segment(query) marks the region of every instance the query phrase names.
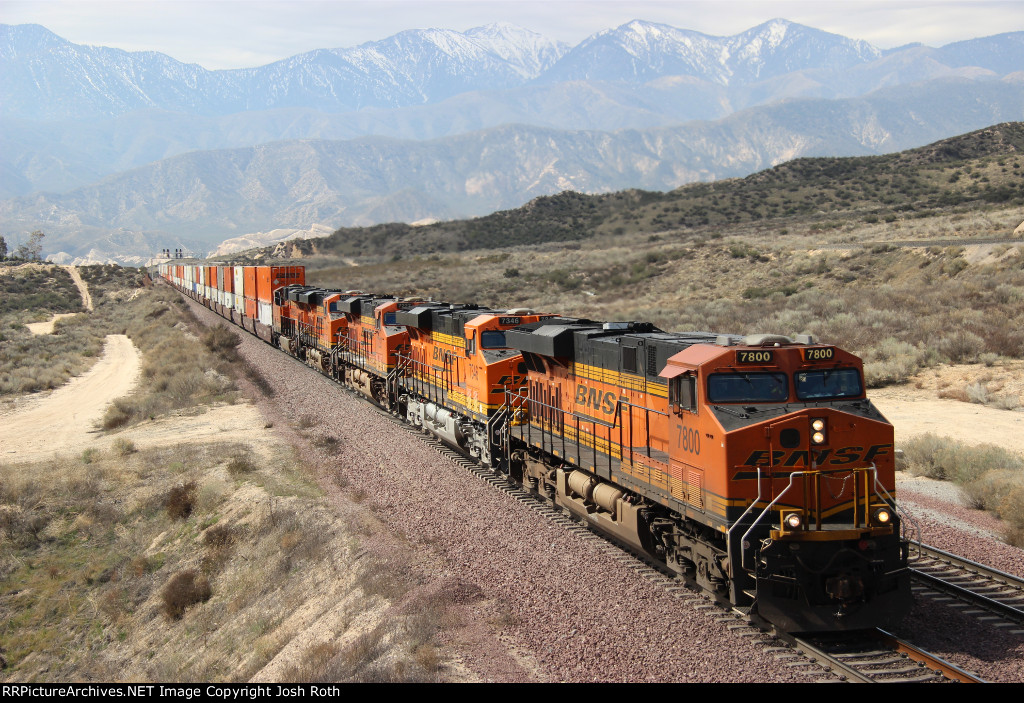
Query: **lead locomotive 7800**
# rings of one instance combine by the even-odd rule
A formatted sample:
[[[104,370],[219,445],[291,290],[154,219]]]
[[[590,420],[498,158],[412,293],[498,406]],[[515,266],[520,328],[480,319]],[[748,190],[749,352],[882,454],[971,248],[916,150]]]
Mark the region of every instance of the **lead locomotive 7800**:
[[[223,316],[585,520],[616,539],[648,553],[732,604],[790,632],[853,630],[891,624],[910,608],[908,549],[895,508],[893,428],[865,396],[861,361],[850,353],[804,336],[745,336],[664,332],[647,323],[605,323],[516,309],[500,310],[305,286],[303,267],[242,267],[163,264],[160,275]]]

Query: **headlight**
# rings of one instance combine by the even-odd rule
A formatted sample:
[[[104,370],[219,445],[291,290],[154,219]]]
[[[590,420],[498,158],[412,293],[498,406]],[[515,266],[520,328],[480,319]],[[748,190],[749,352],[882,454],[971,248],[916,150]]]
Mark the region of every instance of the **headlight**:
[[[795,530],[800,528],[802,524],[802,517],[797,513],[789,513],[784,518],[784,525],[790,529]]]
[[[825,418],[811,418],[811,431],[812,429],[811,440],[812,444],[817,445],[825,444],[827,440],[827,435],[826,431],[827,425]]]
[[[878,524],[882,525],[886,525],[890,523],[892,519],[892,515],[889,509],[885,507],[881,507],[876,509],[873,516],[874,521]]]

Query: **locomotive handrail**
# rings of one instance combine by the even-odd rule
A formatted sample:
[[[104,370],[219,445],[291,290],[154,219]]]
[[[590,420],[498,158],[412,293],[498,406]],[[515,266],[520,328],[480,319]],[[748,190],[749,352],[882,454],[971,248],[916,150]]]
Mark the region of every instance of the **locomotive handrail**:
[[[875,488],[879,486],[877,467],[873,461],[870,467],[848,468],[827,470],[816,469],[790,472],[788,485],[763,509],[741,538],[741,567],[749,568],[746,563],[747,550],[745,546],[749,544],[748,539],[753,531],[772,510],[775,505],[793,488],[797,477],[808,476],[817,476],[838,471],[863,472],[871,472]],[[762,467],[758,465],[758,498],[752,503],[729,531],[730,536],[733,529],[741,523],[743,518],[760,502],[761,496]],[[854,515],[856,515],[858,499],[856,489],[854,495]],[[867,496],[865,496],[865,509],[868,510],[869,502]],[[815,514],[820,513],[820,506],[815,505]],[[883,493],[892,500],[887,491],[882,487]],[[874,495],[879,496],[878,490],[874,490]],[[731,551],[731,539],[728,546]]]
[[[742,524],[743,520],[755,507],[761,500],[762,483],[761,466],[757,466],[757,488],[758,492],[757,497],[747,508],[740,517],[733,524],[729,529],[727,533],[727,553],[730,563],[733,561],[732,552],[732,534],[734,530]],[[746,569],[745,558],[746,553],[745,542],[747,536],[760,519],[760,516],[751,526],[741,539],[741,567]]]
[[[526,422],[519,426],[519,438],[526,436],[526,442],[532,442],[532,428],[536,422],[541,435],[541,450],[546,439],[553,448],[556,438],[561,442],[562,456],[565,456],[566,436],[563,429],[553,429],[553,424],[557,422],[563,428],[567,418],[575,421],[576,440],[569,440],[582,454],[585,446],[580,437],[580,423],[590,423],[594,428],[594,439],[591,448],[595,470],[599,463],[598,454],[606,455],[609,472],[613,469],[613,461],[625,459],[627,446],[630,454],[636,453],[633,434],[636,423],[631,421],[628,426],[629,436],[626,445],[624,434],[623,408],[629,408],[631,419],[633,407],[644,412],[643,431],[646,441],[642,451],[648,458],[652,457],[650,438],[650,413],[669,418],[670,413],[633,403],[621,397],[617,399],[611,422],[573,412],[535,397],[526,389],[521,393],[506,389],[506,397],[503,407],[509,404],[509,398],[513,397],[522,401],[521,407],[529,407],[529,415]],[[599,450],[598,443],[599,437],[595,429],[599,426],[608,430],[605,440],[609,445],[606,451]],[[617,455],[612,450],[614,442],[611,431],[618,428]],[[537,413],[536,410],[548,410],[550,413]],[[544,423],[552,423],[552,427],[545,427]],[[560,416],[556,421],[555,412]]]
[[[748,544],[748,538],[753,530],[770,511],[775,504],[793,487],[796,476],[810,473],[806,471],[796,471],[790,473],[789,483],[783,491],[767,505],[750,526],[741,538],[741,544]],[[746,560],[747,551],[745,548],[741,554],[741,566],[747,569]],[[761,467],[759,465],[758,469],[759,497],[760,493]],[[752,506],[757,504],[755,502]]]
[[[921,535],[923,534],[919,524],[915,518],[898,504],[885,487],[880,484],[878,477],[876,472],[875,477],[876,488],[880,489],[886,499],[888,504],[895,507],[897,513],[903,517],[913,525],[913,530],[918,536],[916,541],[908,536],[905,538],[910,542],[914,542],[920,546],[922,544]],[[901,530],[905,535],[910,532],[905,526],[904,520],[901,520]]]

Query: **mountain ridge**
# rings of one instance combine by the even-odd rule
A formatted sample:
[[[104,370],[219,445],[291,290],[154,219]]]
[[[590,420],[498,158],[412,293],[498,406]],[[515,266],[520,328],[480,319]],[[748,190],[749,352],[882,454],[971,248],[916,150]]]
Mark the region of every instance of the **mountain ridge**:
[[[334,112],[374,107],[392,108],[435,103],[467,91],[504,89],[577,80],[617,80],[635,83],[672,75],[687,75],[722,86],[744,85],[822,66],[834,72],[866,65],[883,57],[884,52],[863,41],[851,39],[781,19],[774,19],[735,35],[723,38],[640,20],[594,34],[573,48],[512,24],[480,26],[463,32],[443,29],[409,30],[355,47],[316,49],[253,68],[210,70],[155,52],[136,52],[74,44],[37,25],[0,25],[0,115],[36,119],[78,119],[117,115],[137,109],[154,108],[211,116],[246,110],[304,106]],[[962,66],[978,64],[998,75],[1019,66],[1020,51],[1024,50],[1024,31],[958,42],[928,52]]]
[[[621,132],[567,131],[524,125],[511,125],[421,142],[366,136],[351,141],[295,140],[220,151],[194,152],[147,165],[64,194],[40,194],[0,201],[0,225],[9,231],[44,229],[49,244],[74,255],[105,230],[163,233],[166,238],[187,237],[211,243],[246,233],[278,228],[306,229],[313,224],[364,225],[383,220],[452,219],[515,207],[535,197],[570,190],[598,193],[630,188],[666,190],[688,183],[742,176],[800,156],[870,155],[921,145],[920,105],[925,99],[936,116],[926,130],[932,141],[1024,114],[1024,83],[978,83],[960,80],[900,101],[900,91],[844,101],[795,100],[769,107],[751,108],[718,122]]]

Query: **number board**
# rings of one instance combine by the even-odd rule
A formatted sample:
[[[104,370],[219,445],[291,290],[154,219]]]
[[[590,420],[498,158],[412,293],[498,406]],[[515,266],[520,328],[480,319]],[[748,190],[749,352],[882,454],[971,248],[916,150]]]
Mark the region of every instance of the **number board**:
[[[521,324],[521,317],[499,317],[499,325],[510,325],[517,326]]]
[[[772,364],[774,357],[774,351],[770,350],[738,350],[736,353],[736,360],[738,364],[758,364],[756,365]]]
[[[827,362],[836,359],[836,349],[833,347],[813,347],[800,349],[805,362]]]

